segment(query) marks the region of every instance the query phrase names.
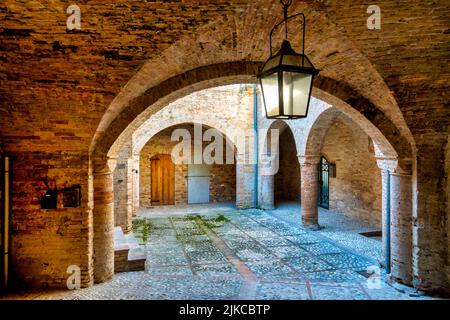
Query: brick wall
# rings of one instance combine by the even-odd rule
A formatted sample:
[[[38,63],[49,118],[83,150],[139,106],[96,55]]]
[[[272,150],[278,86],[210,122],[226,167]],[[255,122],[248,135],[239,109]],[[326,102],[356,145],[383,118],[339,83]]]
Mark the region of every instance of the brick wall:
[[[375,159],[372,141],[363,131],[353,124],[349,123],[344,117],[338,117],[329,129],[325,137],[322,147],[322,154],[326,157],[329,162],[336,164],[337,173],[336,178],[330,178],[330,210],[332,210],[369,223],[375,227],[381,227],[381,174]]]
[[[89,166],[87,154],[63,152],[59,153],[28,152],[30,153],[16,153],[13,165],[13,174],[12,233],[12,244],[11,252],[12,266],[11,270],[14,284],[41,287],[66,287],[67,269],[70,265],[76,265],[80,267],[82,274],[82,284],[86,286],[92,283],[93,279],[92,240],[93,227],[92,213],[88,200],[88,170]],[[81,185],[82,203],[79,208],[63,208],[61,193],[58,193],[58,209],[40,209],[40,198],[38,188],[38,180],[47,176],[55,179],[58,190],[65,186],[77,184]]]
[[[447,283],[450,283],[450,227],[450,174],[450,134],[447,140],[446,151],[445,169],[446,167],[446,198],[447,204],[446,211],[447,209],[446,220],[447,243],[447,258],[446,267]]]

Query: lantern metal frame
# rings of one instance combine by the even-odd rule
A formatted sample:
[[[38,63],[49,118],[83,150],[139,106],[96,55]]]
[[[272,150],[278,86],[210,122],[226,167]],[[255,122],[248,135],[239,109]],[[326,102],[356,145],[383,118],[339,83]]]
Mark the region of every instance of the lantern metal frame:
[[[288,15],[288,9],[292,3],[292,0],[285,1],[281,0],[279,2],[283,5],[284,17],[283,21],[275,24],[271,31],[269,36],[270,56],[264,64],[263,64],[257,77],[259,79],[263,92],[264,107],[266,114],[266,118],[271,119],[294,119],[305,118],[308,114],[314,78],[320,71],[314,67],[312,63],[304,53],[305,44],[306,20],[304,13],[299,13],[289,16]],[[312,76],[309,92],[305,115],[285,115],[283,109],[284,101],[282,90],[283,92],[283,72],[291,72],[304,74],[308,74]],[[264,87],[262,83],[262,78],[275,73],[278,73],[278,108],[279,114],[274,116],[269,116],[267,108],[266,99],[264,93]],[[302,44],[302,52],[298,53],[293,50],[290,43],[287,39],[288,35],[288,21],[298,17],[302,17],[302,27],[303,25],[301,38]],[[283,65],[283,59],[279,58],[280,62],[267,70],[264,70],[268,62],[279,56],[283,56],[285,55],[301,57],[301,66],[289,65]],[[285,24],[285,38],[279,51],[275,54],[273,54],[273,44],[272,40],[274,31],[283,23]]]

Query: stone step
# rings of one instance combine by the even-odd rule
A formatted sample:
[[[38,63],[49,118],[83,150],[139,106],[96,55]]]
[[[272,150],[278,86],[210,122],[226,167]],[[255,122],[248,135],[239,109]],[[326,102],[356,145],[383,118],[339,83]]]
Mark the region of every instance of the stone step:
[[[141,247],[132,233],[125,235],[120,227],[115,227],[114,232],[115,269],[115,272],[140,271],[145,270],[145,265],[146,257],[145,250]]]
[[[128,271],[141,271],[145,270],[146,254],[145,250],[138,242],[134,236],[134,235],[131,231],[129,234],[125,235],[125,237],[130,248],[130,249],[128,253]]]

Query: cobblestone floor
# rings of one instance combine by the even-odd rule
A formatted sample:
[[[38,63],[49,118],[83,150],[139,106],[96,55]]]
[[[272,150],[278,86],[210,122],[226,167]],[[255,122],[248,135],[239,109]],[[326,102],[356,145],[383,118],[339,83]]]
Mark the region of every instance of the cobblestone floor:
[[[145,272],[133,272],[116,274],[113,279],[105,283],[81,290],[36,294],[27,297],[35,299],[192,299],[196,300],[211,299],[346,299],[428,299],[403,293],[385,283],[383,273],[379,278],[375,276],[369,280],[358,272],[377,269],[377,264],[373,257],[362,255],[327,237],[323,233],[305,230],[298,223],[294,223],[296,213],[292,211],[290,216],[285,211],[267,212],[256,210],[238,211],[230,208],[218,210],[211,207],[198,214],[175,215],[163,212],[156,214],[146,211],[134,224],[135,234],[149,254]]]

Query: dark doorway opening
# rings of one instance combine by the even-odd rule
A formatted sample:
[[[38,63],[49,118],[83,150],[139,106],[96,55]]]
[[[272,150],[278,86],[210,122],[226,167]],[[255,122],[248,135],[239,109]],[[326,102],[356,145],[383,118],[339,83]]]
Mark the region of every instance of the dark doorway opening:
[[[296,144],[293,134],[289,127],[286,127],[280,135],[279,140],[281,142],[279,145],[279,166],[278,171],[274,178],[274,184],[275,188],[274,190],[275,204],[282,202],[300,202],[300,166],[298,161]]]

